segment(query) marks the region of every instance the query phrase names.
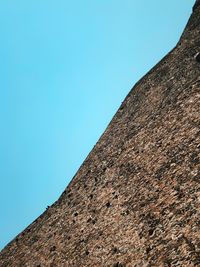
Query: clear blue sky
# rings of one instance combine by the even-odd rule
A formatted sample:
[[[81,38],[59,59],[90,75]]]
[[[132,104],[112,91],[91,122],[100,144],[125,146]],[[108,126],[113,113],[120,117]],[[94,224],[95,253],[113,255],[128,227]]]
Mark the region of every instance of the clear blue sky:
[[[73,1],[65,0],[0,0],[0,155],[0,249],[28,225],[58,198],[95,144],[125,97],[136,81],[140,78],[168,52],[175,46],[191,12],[195,0],[170,0],[166,1],[156,0],[77,0]]]

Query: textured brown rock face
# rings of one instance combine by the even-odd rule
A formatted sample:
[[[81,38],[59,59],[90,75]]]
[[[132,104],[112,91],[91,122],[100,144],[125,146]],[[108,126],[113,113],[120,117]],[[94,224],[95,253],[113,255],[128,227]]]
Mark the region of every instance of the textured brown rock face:
[[[5,267],[27,266],[78,267],[119,267],[182,266],[187,267],[200,266],[200,131],[199,127],[200,111],[200,64],[194,56],[200,51],[200,6],[197,0],[197,4],[181,38],[175,49],[171,52],[142,79],[137,83],[129,94],[106,130],[70,184],[55,204],[54,204],[24,231],[15,238],[0,254],[0,266]]]
[[[196,0],[195,4],[194,5],[193,9],[194,11],[196,7],[197,8],[200,4],[200,0]]]

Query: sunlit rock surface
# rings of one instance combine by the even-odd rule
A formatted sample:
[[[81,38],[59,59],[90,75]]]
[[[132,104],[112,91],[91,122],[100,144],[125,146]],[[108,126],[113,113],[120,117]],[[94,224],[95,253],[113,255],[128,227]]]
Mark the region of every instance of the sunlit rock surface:
[[[185,267],[200,266],[200,116],[200,63],[197,56],[200,51],[200,1],[197,1],[193,9],[193,13],[177,46],[142,79],[136,84],[124,101],[106,130],[77,173],[70,184],[58,200],[44,213],[2,250],[0,257],[0,267],[41,267],[45,266],[58,267],[99,267],[125,267],[176,266]]]

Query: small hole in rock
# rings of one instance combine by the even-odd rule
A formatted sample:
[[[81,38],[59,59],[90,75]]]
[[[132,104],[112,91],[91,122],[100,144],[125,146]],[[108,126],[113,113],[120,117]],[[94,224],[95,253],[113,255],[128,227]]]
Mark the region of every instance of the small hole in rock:
[[[50,249],[50,252],[52,252],[56,250],[56,246],[52,246]]]
[[[111,203],[109,202],[107,202],[106,205],[107,208],[111,207]]]
[[[99,231],[98,235],[99,233],[99,236],[101,236],[103,235],[103,231]]]
[[[118,252],[118,250],[115,246],[112,250],[114,254]]]
[[[85,253],[87,255],[89,255],[89,251],[87,249]]]
[[[78,216],[78,212],[75,212],[74,215],[75,217]]]
[[[146,248],[146,252],[148,255],[151,250],[151,248],[149,247]]]
[[[195,56],[196,61],[199,63],[200,63],[200,53],[198,52]]]
[[[90,217],[87,221],[87,223],[91,222],[92,220]]]
[[[114,264],[113,267],[126,267],[124,265],[118,262]]]
[[[150,236],[153,235],[154,231],[155,230],[151,229],[150,228],[149,233]]]

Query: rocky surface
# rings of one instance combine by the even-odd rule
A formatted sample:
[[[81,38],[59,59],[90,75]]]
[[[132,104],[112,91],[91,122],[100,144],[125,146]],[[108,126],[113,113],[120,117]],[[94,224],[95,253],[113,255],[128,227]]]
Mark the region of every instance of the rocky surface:
[[[176,266],[185,267],[200,266],[200,116],[200,64],[195,56],[200,50],[200,5],[197,1],[192,15],[180,40],[176,47],[143,78],[134,87],[124,101],[108,127],[67,188],[58,200],[44,213],[2,250],[0,257],[0,267],[42,267],[46,266],[57,267],[105,267],[125,267]]]
[[[196,1],[193,7],[193,12],[200,4],[200,0],[196,0]]]

